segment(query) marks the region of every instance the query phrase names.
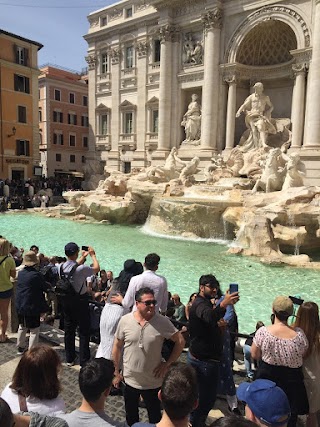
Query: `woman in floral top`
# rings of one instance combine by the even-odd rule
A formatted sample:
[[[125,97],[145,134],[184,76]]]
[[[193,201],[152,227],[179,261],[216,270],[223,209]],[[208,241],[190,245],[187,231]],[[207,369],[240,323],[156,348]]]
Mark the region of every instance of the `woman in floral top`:
[[[286,392],[291,408],[291,416],[287,427],[295,427],[297,420],[297,415],[308,414],[308,400],[304,383],[302,370],[303,358],[308,348],[308,341],[303,331],[299,328],[293,328],[288,325],[288,319],[293,313],[293,304],[290,298],[285,296],[279,296],[274,300],[273,305],[274,323],[267,327],[261,327],[255,335],[251,349],[251,354],[253,358],[257,360],[262,359],[257,374],[257,378],[265,378],[273,381]]]

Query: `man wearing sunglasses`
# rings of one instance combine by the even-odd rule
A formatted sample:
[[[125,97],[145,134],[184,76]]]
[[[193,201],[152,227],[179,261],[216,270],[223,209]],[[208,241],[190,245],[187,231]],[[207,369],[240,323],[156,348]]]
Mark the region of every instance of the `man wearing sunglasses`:
[[[115,366],[115,375],[114,384],[116,388],[124,378],[125,387],[124,396],[125,401],[126,419],[129,426],[139,421],[138,403],[140,394],[143,398],[148,412],[149,422],[155,424],[159,422],[161,418],[160,402],[158,398],[158,392],[162,384],[163,378],[171,364],[178,359],[185,345],[184,339],[178,330],[173,325],[169,319],[159,314],[155,308],[157,303],[155,299],[153,289],[144,287],[138,290],[135,295],[136,310],[122,317],[117,327],[112,355]],[[172,340],[175,344],[171,354],[166,362],[162,361],[161,350],[165,338]],[[123,376],[119,373],[122,350],[123,350]]]

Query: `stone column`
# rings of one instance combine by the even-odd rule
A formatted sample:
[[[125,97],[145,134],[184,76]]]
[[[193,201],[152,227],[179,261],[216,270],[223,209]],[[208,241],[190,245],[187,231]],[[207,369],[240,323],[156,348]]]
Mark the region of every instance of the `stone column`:
[[[320,69],[320,0],[315,0],[314,20],[313,35],[312,56],[310,67],[310,79],[308,79],[307,104],[306,112],[307,112],[305,131],[304,146],[306,148],[320,147]]]
[[[121,51],[119,46],[111,48],[108,52],[111,58],[111,64],[112,69],[111,74],[111,88],[112,92],[111,109],[111,121],[110,125],[111,143],[111,149],[108,155],[108,170],[119,170],[120,161],[119,158],[119,149],[118,144],[120,136],[120,124],[121,122],[119,114],[120,98],[120,63]]]
[[[299,63],[292,66],[295,77],[295,81],[293,90],[292,103],[291,117],[292,125],[292,141],[291,148],[300,148],[302,144],[302,140],[304,124],[305,95],[306,67],[304,63]]]
[[[161,44],[160,67],[159,96],[159,122],[158,145],[157,153],[154,153],[154,157],[160,160],[166,158],[166,153],[169,152],[171,144],[171,117],[172,73],[172,57],[173,41],[175,41],[179,34],[177,27],[167,24],[160,28],[159,33]]]
[[[135,131],[137,140],[137,144],[136,149],[133,154],[134,162],[134,167],[145,167],[145,144],[147,128],[146,117],[147,88],[146,86],[147,80],[147,65],[148,43],[146,39],[142,39],[144,40],[140,40],[136,43],[137,61],[137,114]]]
[[[217,91],[219,87],[219,64],[220,42],[220,35],[222,24],[222,10],[218,7],[216,7],[202,16],[202,20],[204,27],[204,79],[202,95],[202,112],[201,135],[201,148],[207,149],[216,150],[217,146],[217,129],[219,98]]]
[[[91,53],[85,58],[88,65],[88,75],[90,84],[90,88],[93,87],[94,89],[88,91],[88,117],[90,126],[89,129],[89,150],[86,156],[89,159],[94,159],[96,151],[96,115],[95,111],[97,105],[96,104],[96,68],[97,56],[95,52]]]
[[[236,76],[232,74],[231,76],[225,77],[225,81],[229,84],[228,91],[227,109],[226,124],[226,144],[225,149],[230,150],[234,147],[235,129],[236,102],[236,97],[237,87]]]

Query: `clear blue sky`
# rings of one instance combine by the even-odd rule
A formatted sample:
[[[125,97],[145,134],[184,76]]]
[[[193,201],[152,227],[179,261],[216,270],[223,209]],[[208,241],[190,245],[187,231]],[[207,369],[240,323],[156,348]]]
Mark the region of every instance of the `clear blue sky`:
[[[0,28],[5,30],[41,43],[45,46],[39,51],[39,65],[47,63],[51,63],[79,71],[87,65],[84,58],[87,51],[87,44],[82,36],[87,33],[89,26],[87,19],[87,15],[92,12],[115,2],[115,0],[0,0]]]

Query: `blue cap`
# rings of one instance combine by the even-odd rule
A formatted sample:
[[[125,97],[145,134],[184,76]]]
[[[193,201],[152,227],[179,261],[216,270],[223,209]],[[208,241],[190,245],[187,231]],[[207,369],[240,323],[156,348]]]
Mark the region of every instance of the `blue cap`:
[[[237,390],[237,395],[238,399],[246,403],[257,419],[258,419],[264,424],[271,426],[280,426],[286,424],[290,418],[291,412],[289,402],[287,397],[283,390],[277,386],[274,382],[264,379],[259,379],[249,383],[245,382],[240,384]]]
[[[79,248],[77,244],[73,242],[69,242],[71,243],[66,244],[64,249],[67,256],[68,255],[72,255],[79,251]]]

